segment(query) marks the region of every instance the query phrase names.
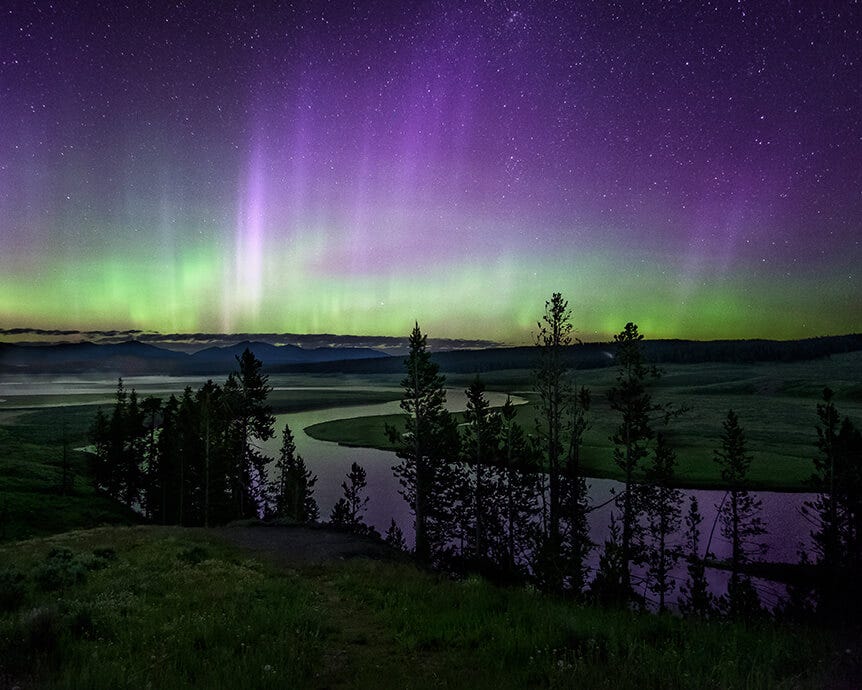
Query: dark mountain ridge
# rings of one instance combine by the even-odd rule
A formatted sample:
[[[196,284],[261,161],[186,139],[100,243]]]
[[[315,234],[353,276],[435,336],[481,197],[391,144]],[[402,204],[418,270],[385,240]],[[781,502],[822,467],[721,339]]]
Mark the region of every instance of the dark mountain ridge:
[[[247,347],[268,366],[282,366],[301,363],[323,363],[337,361],[376,358],[388,358],[388,355],[369,348],[338,347],[306,349],[290,345],[276,346],[266,343],[245,341],[228,347],[213,347],[191,354],[179,352],[136,341],[129,341],[116,344],[99,344],[87,342],[46,345],[21,345],[0,343],[0,373],[65,373],[112,372],[129,375],[160,374],[221,374],[234,370],[237,358]]]
[[[166,374],[204,374],[223,375],[235,369],[237,356],[247,347],[262,361],[267,373],[402,373],[404,358],[389,355],[370,348],[326,347],[307,349],[291,345],[277,346],[262,342],[246,341],[226,347],[211,347],[192,354],[182,353],[135,341],[128,341],[119,344],[67,343],[52,345],[20,345],[0,343],[0,373],[67,373],[108,372],[125,375]],[[797,361],[862,350],[862,333],[785,341],[756,339],[702,341],[680,340],[656,340],[643,342],[647,360],[658,364],[671,363]],[[468,373],[506,369],[530,369],[537,365],[537,350],[533,346],[435,352],[431,356],[444,372]],[[613,361],[614,343],[584,343],[569,347],[564,356],[568,365],[574,368],[597,368],[611,365]]]

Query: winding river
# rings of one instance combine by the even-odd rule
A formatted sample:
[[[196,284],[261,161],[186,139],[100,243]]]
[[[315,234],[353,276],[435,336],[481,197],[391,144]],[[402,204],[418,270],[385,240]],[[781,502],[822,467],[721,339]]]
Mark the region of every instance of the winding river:
[[[277,436],[262,446],[270,457],[277,457],[281,442],[281,432],[286,422],[293,431],[297,448],[311,471],[318,477],[315,492],[322,519],[327,519],[331,508],[342,494],[341,486],[353,461],[362,465],[367,473],[367,494],[370,498],[365,521],[384,533],[393,518],[403,531],[409,544],[413,537],[412,518],[408,506],[399,493],[399,484],[392,471],[398,460],[394,453],[370,448],[353,448],[315,439],[304,433],[305,428],[316,423],[354,417],[400,413],[398,401],[279,415],[276,422]],[[810,549],[810,526],[801,510],[804,502],[813,499],[812,494],[777,492],[757,492],[763,507],[762,515],[769,531],[761,539],[767,548],[764,558],[772,562],[797,562],[800,548]],[[689,496],[696,496],[704,519],[701,525],[701,548],[705,547],[712,531],[710,550],[720,559],[729,556],[730,544],[721,537],[719,525],[713,528],[718,507],[726,493],[718,490],[684,490],[683,515],[687,509]],[[613,480],[592,478],[588,480],[591,504],[597,506],[608,503],[590,514],[591,540],[601,545],[607,535],[613,492],[620,492],[623,484]],[[784,586],[758,578],[755,583],[765,604],[773,606],[785,595]],[[727,572],[709,568],[708,579],[715,594],[726,590]],[[463,390],[447,389],[447,407],[453,411],[463,410],[466,404]],[[492,406],[503,405],[506,395],[492,392],[487,394]],[[680,582],[686,578],[684,565],[680,565],[674,575]],[[597,548],[592,555],[591,569],[597,566],[598,552]],[[681,542],[680,534],[675,538]]]
[[[394,453],[370,448],[351,448],[312,438],[304,432],[305,428],[317,423],[352,417],[400,413],[398,401],[350,406],[277,415],[275,437],[261,446],[271,458],[277,457],[281,443],[281,432],[287,422],[294,433],[297,449],[318,479],[314,492],[322,519],[327,520],[332,507],[342,494],[341,485],[353,461],[362,465],[367,473],[367,494],[370,498],[365,521],[383,533],[394,518],[410,544],[413,536],[412,519],[408,506],[399,493],[399,485],[391,470],[398,460]],[[32,408],[83,403],[111,404],[116,381],[98,377],[39,378],[6,376],[0,379],[0,415],[11,416],[21,414],[21,409],[4,411],[7,396],[16,400],[15,405]],[[773,562],[797,562],[800,548],[809,551],[811,526],[802,513],[803,502],[813,500],[811,493],[757,492],[763,507],[762,517],[769,531],[761,540],[768,546],[764,559]],[[609,499],[623,487],[618,481],[592,478],[588,480],[591,505],[601,507],[590,514],[591,538],[597,544],[602,544],[607,535],[609,519],[613,506]],[[689,496],[696,496],[704,519],[701,525],[701,548],[705,547],[713,529],[717,508],[725,496],[724,490],[684,490],[683,515],[687,509]],[[142,396],[180,391],[185,385],[200,386],[204,378],[132,377],[125,382],[130,387],[136,387]],[[765,604],[774,605],[784,594],[784,586],[758,579],[757,584]],[[729,545],[715,526],[709,549],[720,559],[729,555]],[[447,389],[447,405],[451,411],[464,410],[466,398],[462,389]],[[725,592],[727,573],[710,568],[708,575],[713,592]],[[309,388],[288,380],[276,382],[276,390],[299,390]],[[492,406],[503,405],[506,395],[489,391],[487,395]],[[685,580],[684,566],[680,565],[674,577]],[[392,392],[393,399],[401,394],[397,388],[376,387]],[[592,551],[592,568],[597,565],[599,549]],[[314,387],[318,390],[338,390],[336,387]],[[516,403],[524,400],[512,397]]]

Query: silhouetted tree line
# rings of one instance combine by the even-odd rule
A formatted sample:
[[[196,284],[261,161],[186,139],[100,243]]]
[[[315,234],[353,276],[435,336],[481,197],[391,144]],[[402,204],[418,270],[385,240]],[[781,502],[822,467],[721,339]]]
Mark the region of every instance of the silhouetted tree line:
[[[290,429],[285,426],[281,451],[272,477],[268,477],[264,467],[270,461],[256,444],[273,437],[275,417],[266,401],[271,388],[261,370],[262,365],[247,348],[237,359],[238,368],[221,386],[210,380],[195,392],[188,386],[180,397],[172,395],[165,401],[151,397],[140,401],[135,390],[128,391],[120,378],[111,416],[99,410],[91,430],[93,473],[96,487],[157,523],[207,526],[239,519],[265,516],[289,518],[300,522],[318,519],[317,508],[312,495],[315,478],[308,472],[301,457],[297,455]]]
[[[685,513],[680,489],[675,488],[676,453],[664,428],[686,410],[654,402],[648,385],[662,373],[646,362],[646,347],[636,325],[630,322],[615,339],[616,382],[607,395],[620,423],[611,437],[615,461],[623,478],[621,490],[613,497],[608,535],[600,550],[597,569],[591,576],[586,559],[597,546],[590,539],[588,514],[603,506],[591,506],[579,458],[583,434],[589,424],[590,391],[574,385],[567,356],[573,342],[569,307],[560,294],[553,294],[537,327],[538,364],[534,376],[538,411],[536,429],[526,430],[516,422],[511,399],[499,410],[491,410],[479,378],[466,390],[467,408],[461,428],[445,408],[445,380],[426,348],[426,338],[416,324],[411,335],[403,386],[404,429],[388,429],[401,461],[396,470],[404,495],[414,514],[417,562],[434,567],[482,572],[498,579],[531,581],[549,591],[621,606],[653,606],[662,612],[677,588],[680,610],[691,615],[749,620],[765,613],[752,573],[752,564],[766,552],[760,538],[766,531],[759,499],[749,491],[748,473],[751,461],[744,431],[735,411],[728,410],[715,459],[727,488],[705,544],[702,535],[703,519],[696,498],[692,497]],[[859,433],[848,418],[840,422],[828,388],[819,407],[818,454],[811,483],[819,498],[810,507],[817,560],[805,587],[798,587],[787,613],[850,620],[860,612],[862,502],[862,446]],[[706,566],[720,565],[728,571],[727,590],[720,597],[712,594],[706,580]],[[716,527],[729,546],[729,559],[719,564],[709,548]],[[685,566],[686,580],[678,584],[673,574],[678,564]]]

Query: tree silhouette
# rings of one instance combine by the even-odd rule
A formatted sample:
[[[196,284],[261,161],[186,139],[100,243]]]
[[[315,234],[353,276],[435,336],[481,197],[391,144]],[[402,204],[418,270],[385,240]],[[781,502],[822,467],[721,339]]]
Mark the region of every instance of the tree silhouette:
[[[676,458],[676,454],[668,443],[664,434],[658,433],[653,454],[653,461],[646,474],[649,486],[645,493],[649,540],[646,556],[647,572],[647,588],[658,597],[658,610],[663,613],[666,609],[666,598],[673,590],[675,586],[671,573],[680,555],[680,549],[670,541],[680,527],[681,515],[680,503],[682,498],[682,492],[672,487]]]
[[[515,420],[516,411],[512,400],[508,397],[500,412],[500,464],[502,475],[500,492],[502,505],[501,514],[501,539],[498,562],[505,576],[512,579],[523,576],[530,549],[536,544],[535,529],[539,512],[539,494],[543,488],[540,469],[523,429]]]
[[[568,521],[563,543],[563,557],[571,591],[576,595],[582,594],[586,587],[588,572],[587,558],[595,545],[590,539],[588,518],[589,506],[588,486],[581,467],[581,451],[584,432],[588,429],[587,415],[591,402],[590,390],[582,386],[577,393],[570,407],[571,420],[569,430],[569,439],[562,490],[563,513],[567,516]]]
[[[266,511],[268,506],[267,485],[265,470],[267,459],[255,445],[255,441],[266,441],[274,435],[274,417],[266,399],[272,389],[268,384],[268,377],[261,372],[262,364],[247,347],[242,354],[237,357],[238,371],[231,374],[224,387],[232,419],[231,429],[236,448],[236,463],[233,474],[233,487],[240,517],[257,517]]]
[[[465,392],[467,400],[461,442],[461,454],[467,465],[464,484],[470,494],[462,499],[470,506],[466,513],[471,524],[466,531],[469,542],[469,558],[482,568],[487,567],[492,559],[490,552],[492,539],[498,531],[497,492],[497,471],[493,464],[498,458],[498,439],[501,425],[499,415],[491,412],[485,393],[485,387],[478,375]]]
[[[299,522],[312,522],[319,519],[319,511],[313,495],[313,490],[317,480],[307,468],[301,456],[297,454],[293,435],[287,423],[282,431],[282,445],[275,466],[274,508],[276,516],[290,519]]]
[[[606,605],[617,606],[625,604],[631,596],[630,585],[626,584],[623,577],[624,569],[624,562],[621,541],[621,531],[619,521],[613,511],[610,517],[609,530],[603,546],[595,576],[590,586],[590,595],[598,602]]]
[[[705,559],[708,554],[700,555],[700,528],[703,518],[700,512],[696,496],[690,496],[689,507],[685,520],[685,555],[687,563],[687,581],[681,586],[680,609],[684,614],[697,616],[705,618],[712,614],[714,607],[713,597],[709,590],[705,572]]]
[[[621,515],[620,556],[621,564],[620,583],[626,597],[632,596],[631,565],[643,562],[642,528],[640,518],[643,511],[643,495],[638,480],[644,469],[643,463],[649,452],[648,444],[654,435],[651,415],[664,409],[654,403],[646,388],[647,379],[659,376],[655,369],[647,367],[644,361],[641,346],[643,338],[635,324],[628,322],[621,333],[614,336],[617,347],[615,360],[618,366],[616,384],[608,394],[611,409],[621,414],[621,421],[611,439],[614,444],[614,461],[623,473],[624,489],[616,502]]]
[[[416,323],[409,339],[409,354],[405,361],[406,375],[402,381],[403,395],[400,405],[404,413],[404,433],[393,427],[387,427],[387,433],[402,461],[393,469],[402,487],[401,492],[413,511],[416,540],[415,555],[419,564],[430,565],[433,559],[441,556],[451,535],[451,506],[448,502],[448,492],[452,490],[451,463],[457,454],[457,431],[453,418],[445,408],[445,378],[440,375],[438,366],[431,361],[427,346],[427,338]]]
[[[149,397],[143,400],[141,404],[141,411],[145,420],[146,437],[146,465],[142,470],[144,485],[142,499],[143,507],[147,516],[152,520],[153,512],[156,507],[157,499],[152,490],[157,482],[157,470],[159,462],[157,443],[158,419],[162,406],[161,399]]]
[[[731,575],[727,595],[721,602],[729,617],[734,619],[753,616],[759,608],[759,599],[749,577],[741,571],[754,553],[763,553],[765,546],[757,542],[757,537],[767,532],[760,516],[761,502],[747,491],[747,476],[752,457],[747,453],[745,435],[737,416],[731,408],[724,422],[720,449],[715,451],[715,460],[721,469],[721,477],[729,486],[725,500],[717,507],[720,517],[722,534],[731,544],[730,571]]]
[[[814,473],[809,483],[818,494],[815,500],[805,504],[806,513],[813,516],[814,529],[813,536],[818,574],[816,584],[817,610],[822,617],[830,621],[852,620],[862,610],[862,596],[857,585],[862,576],[862,436],[847,416],[842,421],[834,402],[834,392],[828,387],[823,390],[822,402],[817,405],[818,424],[817,429],[817,454],[814,459]]]
[[[547,505],[543,515],[544,531],[542,542],[539,546],[539,568],[546,587],[553,590],[562,589],[565,568],[562,561],[562,533],[561,524],[563,500],[561,482],[564,459],[567,447],[566,426],[569,419],[572,402],[572,386],[569,379],[564,350],[573,343],[571,319],[571,311],[560,293],[553,293],[551,299],[545,302],[545,311],[537,325],[538,331],[535,337],[535,344],[539,351],[539,363],[535,372],[536,390],[539,398],[536,427],[538,441],[543,457],[547,464],[548,492]]]
[[[394,519],[391,519],[389,528],[388,527],[383,540],[391,547],[399,551],[407,552],[408,548],[403,533],[399,526],[396,524]]]
[[[330,515],[330,522],[335,525],[348,528],[352,531],[363,533],[369,532],[369,528],[365,522],[364,515],[369,499],[365,494],[367,484],[366,473],[363,467],[354,462],[351,467],[346,479],[342,484],[343,495],[334,506]]]

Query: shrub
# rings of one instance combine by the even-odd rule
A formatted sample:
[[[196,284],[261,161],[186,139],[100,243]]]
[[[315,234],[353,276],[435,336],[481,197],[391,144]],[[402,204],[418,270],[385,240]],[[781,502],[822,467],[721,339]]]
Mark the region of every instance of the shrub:
[[[33,574],[36,583],[42,590],[49,591],[64,589],[73,585],[81,583],[86,579],[87,566],[69,549],[64,547],[55,547],[50,550],[44,563],[37,567]]]
[[[209,552],[204,548],[200,546],[194,546],[183,549],[178,553],[177,558],[181,561],[192,565],[196,565],[209,558]]]
[[[0,570],[0,612],[13,611],[20,607],[23,602],[25,589],[24,584],[25,578],[23,574],[13,568],[4,568]]]

